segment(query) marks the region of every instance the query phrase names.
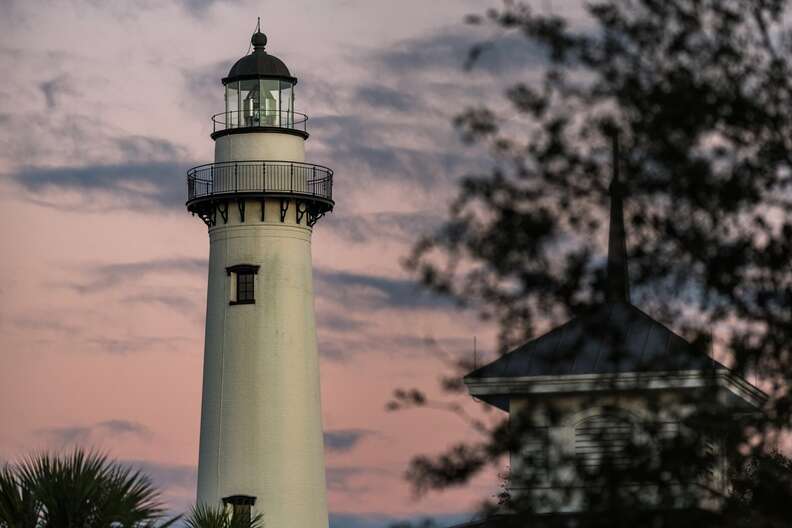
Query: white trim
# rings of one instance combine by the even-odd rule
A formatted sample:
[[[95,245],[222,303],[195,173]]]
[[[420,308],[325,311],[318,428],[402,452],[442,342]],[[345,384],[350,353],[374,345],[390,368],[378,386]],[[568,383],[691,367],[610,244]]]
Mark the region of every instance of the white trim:
[[[549,394],[635,390],[695,389],[710,386],[714,383],[724,388],[753,407],[760,408],[767,399],[767,395],[744,379],[725,369],[709,371],[695,370],[654,372],[635,372],[522,377],[471,379],[464,380],[471,395],[478,397],[523,394]]]

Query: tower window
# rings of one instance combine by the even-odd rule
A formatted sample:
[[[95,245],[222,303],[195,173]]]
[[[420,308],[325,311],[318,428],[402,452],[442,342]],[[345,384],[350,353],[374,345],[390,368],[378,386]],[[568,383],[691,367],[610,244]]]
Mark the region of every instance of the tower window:
[[[238,525],[241,526],[249,526],[252,520],[251,509],[255,504],[256,500],[256,496],[237,495],[226,497],[222,499],[223,503],[226,507],[230,506],[232,511],[231,519],[232,521],[232,526]]]
[[[254,295],[254,273],[242,272],[237,274],[237,303],[248,302],[252,302],[255,300]]]
[[[233,305],[240,304],[255,304],[255,277],[260,266],[254,265],[241,264],[233,266],[227,268],[227,274],[230,279],[230,290],[231,296],[229,304]]]

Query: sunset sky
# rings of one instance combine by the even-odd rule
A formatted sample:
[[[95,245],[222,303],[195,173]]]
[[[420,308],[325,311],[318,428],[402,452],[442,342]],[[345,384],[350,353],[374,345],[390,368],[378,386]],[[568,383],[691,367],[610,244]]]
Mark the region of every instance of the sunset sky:
[[[12,460],[36,450],[91,446],[144,468],[164,491],[170,509],[183,512],[195,498],[208,246],[206,226],[185,211],[185,169],[213,160],[210,116],[223,110],[222,78],[247,49],[258,15],[269,38],[268,51],[282,59],[297,78],[296,109],[309,115],[306,160],[334,168],[336,210],[318,224],[312,237],[331,526],[374,528],[396,520],[435,515],[441,522],[463,521],[478,501],[498,492],[494,471],[461,490],[415,499],[402,476],[412,455],[438,452],[453,442],[473,438],[463,422],[445,412],[426,410],[387,413],[384,408],[394,388],[415,386],[436,392],[438,378],[450,371],[437,356],[470,357],[474,335],[484,359],[491,358],[493,327],[420,290],[400,264],[414,241],[443,218],[459,177],[488,163],[486,152],[462,146],[450,120],[467,105],[503,103],[503,92],[515,79],[535,76],[542,59],[519,38],[507,38],[488,50],[482,66],[466,73],[462,66],[470,45],[499,35],[493,28],[473,28],[463,23],[464,14],[481,13],[496,2],[461,0],[212,1],[100,0],[26,1],[0,0],[0,209],[4,218],[0,267],[0,460]],[[539,6],[575,17],[578,2],[543,1]]]

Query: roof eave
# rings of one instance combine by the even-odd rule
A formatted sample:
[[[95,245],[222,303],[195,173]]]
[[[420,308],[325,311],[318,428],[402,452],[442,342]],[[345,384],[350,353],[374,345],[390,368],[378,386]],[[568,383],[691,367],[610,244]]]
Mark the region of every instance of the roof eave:
[[[240,74],[222,78],[221,81],[224,86],[231,82],[246,80],[264,79],[281,80],[289,82],[293,84],[297,84],[298,80],[296,77],[279,75],[257,74]]]
[[[739,376],[726,369],[708,370],[694,370],[655,372],[633,372],[594,374],[475,379],[467,378],[463,380],[470,394],[485,401],[498,397],[505,397],[510,399],[514,396],[547,396],[563,394],[607,392],[632,390],[657,391],[673,389],[682,390],[693,390],[708,387],[715,383],[752,409],[761,409],[767,399],[767,395],[762,391]],[[503,408],[500,404],[494,406]]]

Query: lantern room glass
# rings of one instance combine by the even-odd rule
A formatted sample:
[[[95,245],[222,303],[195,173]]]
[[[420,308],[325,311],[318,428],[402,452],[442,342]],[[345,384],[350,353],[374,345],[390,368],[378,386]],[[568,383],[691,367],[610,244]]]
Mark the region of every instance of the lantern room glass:
[[[265,126],[294,128],[294,83],[277,79],[253,79],[227,83],[226,88],[226,128]]]
[[[294,124],[293,103],[294,90],[293,89],[293,83],[284,81],[280,81],[280,126],[292,128]]]
[[[239,83],[228,83],[226,86],[226,118],[225,120],[227,128],[234,128],[239,126]]]
[[[240,120],[241,126],[248,127],[261,126],[260,111],[260,90],[259,81],[255,79],[253,80],[244,80],[239,82],[240,106],[241,116]]]
[[[260,81],[261,85],[263,117],[265,121],[265,126],[280,126],[280,80],[262,79]]]

